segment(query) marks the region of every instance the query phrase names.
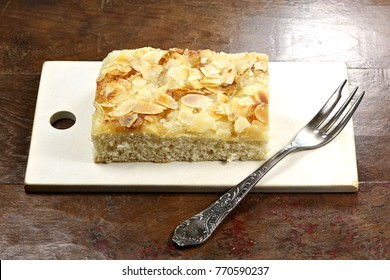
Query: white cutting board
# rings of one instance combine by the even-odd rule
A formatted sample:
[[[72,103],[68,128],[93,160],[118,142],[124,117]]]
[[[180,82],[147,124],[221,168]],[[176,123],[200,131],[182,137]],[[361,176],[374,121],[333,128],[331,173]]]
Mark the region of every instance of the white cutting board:
[[[101,62],[73,62],[51,61],[44,64],[39,88],[25,182],[25,191],[36,192],[92,191],[181,192],[221,192],[238,183],[258,167],[262,163],[254,161],[232,162],[121,163],[97,164],[93,162],[90,134],[96,81]],[[270,154],[274,153],[290,141],[298,130],[308,122],[347,76],[346,64],[340,62],[318,63],[310,63],[271,62],[269,66],[270,82]],[[344,130],[333,142],[319,149],[291,154],[270,171],[258,184],[253,191],[258,192],[357,192],[358,183],[353,127],[352,120]],[[60,130],[51,126],[50,119],[54,114],[61,111],[67,111],[75,114],[76,122],[70,129]],[[348,84],[344,89],[344,98],[349,93]]]

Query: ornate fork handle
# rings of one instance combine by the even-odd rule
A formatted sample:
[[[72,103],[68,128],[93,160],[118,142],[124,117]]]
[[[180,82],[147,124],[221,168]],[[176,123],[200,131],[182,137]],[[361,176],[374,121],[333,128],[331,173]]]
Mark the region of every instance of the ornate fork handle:
[[[196,245],[203,242],[210,237],[213,232],[223,220],[240,202],[250,191],[266,173],[282,159],[290,153],[294,151],[295,147],[291,144],[289,144],[269,159],[262,165],[237,185],[229,190],[216,201],[207,208],[189,219],[185,221],[176,228],[172,240],[180,246]]]

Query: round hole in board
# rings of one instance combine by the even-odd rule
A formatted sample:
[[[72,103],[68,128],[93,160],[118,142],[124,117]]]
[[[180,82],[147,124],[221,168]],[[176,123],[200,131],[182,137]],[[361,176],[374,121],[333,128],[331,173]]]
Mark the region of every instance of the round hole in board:
[[[66,111],[60,111],[53,114],[50,119],[50,123],[54,128],[63,130],[64,129],[68,129],[74,125],[76,121],[76,118],[74,114],[70,112]]]

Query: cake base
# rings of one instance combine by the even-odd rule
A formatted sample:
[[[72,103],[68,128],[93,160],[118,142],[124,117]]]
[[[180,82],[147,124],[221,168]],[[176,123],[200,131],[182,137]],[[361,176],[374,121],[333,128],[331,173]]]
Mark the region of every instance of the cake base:
[[[214,160],[227,161],[256,159],[261,160],[265,159],[267,152],[266,143],[261,143],[254,141],[245,141],[214,139],[203,139],[187,136],[182,136],[173,138],[165,137],[158,137],[153,135],[132,133],[130,134],[100,134],[96,136],[92,136],[95,148],[95,153],[94,158],[95,162],[146,162],[150,161],[157,162],[188,161],[210,161]]]

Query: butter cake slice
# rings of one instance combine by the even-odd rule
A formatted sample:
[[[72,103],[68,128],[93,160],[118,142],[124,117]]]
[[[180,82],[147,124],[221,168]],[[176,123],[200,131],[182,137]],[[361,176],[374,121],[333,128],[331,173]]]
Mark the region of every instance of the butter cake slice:
[[[97,87],[94,104],[96,109],[93,115],[92,134],[95,162],[124,162],[143,161],[160,162],[183,161],[207,161],[260,160],[266,158],[268,137],[268,55],[253,52],[230,54],[208,50],[199,51],[175,49],[163,50],[147,47],[133,50],[112,51],[103,61],[97,81]]]

